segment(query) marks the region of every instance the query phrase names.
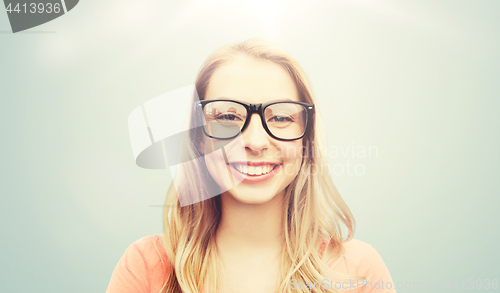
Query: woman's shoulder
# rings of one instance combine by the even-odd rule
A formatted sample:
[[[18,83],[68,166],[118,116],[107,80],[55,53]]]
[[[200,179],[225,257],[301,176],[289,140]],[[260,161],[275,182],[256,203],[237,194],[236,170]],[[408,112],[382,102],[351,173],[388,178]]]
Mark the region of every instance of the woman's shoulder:
[[[167,256],[164,247],[164,239],[162,234],[156,234],[152,235],[149,235],[141,238],[132,243],[127,249],[135,252],[142,258],[147,262],[152,264],[157,262],[166,261]]]
[[[350,261],[359,265],[378,264],[381,258],[377,250],[367,243],[357,239],[352,239],[343,243],[345,257],[349,259]]]
[[[163,242],[163,235],[149,235],[133,242],[125,251],[114,270],[106,292],[147,292],[154,291],[158,292],[164,284],[167,271],[167,258]]]
[[[330,262],[329,265],[335,272],[350,276],[360,276],[367,279],[367,292],[396,292],[393,288],[393,281],[389,271],[386,265],[378,251],[368,243],[356,239],[352,239],[343,243],[343,254],[334,262]],[[391,284],[387,288],[387,283]]]

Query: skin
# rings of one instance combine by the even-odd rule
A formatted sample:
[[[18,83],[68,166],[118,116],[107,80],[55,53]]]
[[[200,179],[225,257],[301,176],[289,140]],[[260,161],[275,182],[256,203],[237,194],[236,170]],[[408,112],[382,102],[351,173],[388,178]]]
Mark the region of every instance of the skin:
[[[253,114],[247,128],[240,137],[226,147],[226,154],[229,162],[235,161],[270,162],[281,164],[282,171],[265,182],[241,182],[233,187],[226,163],[221,155],[216,155],[206,158],[207,167],[211,175],[223,190],[229,189],[221,193],[222,207],[222,214],[216,236],[216,240],[228,282],[229,292],[272,292],[278,282],[279,256],[283,246],[282,222],[284,190],[289,185],[299,172],[302,159],[300,151],[285,151],[290,149],[299,150],[302,146],[302,139],[293,141],[281,141],[271,138],[264,129],[257,113]],[[259,60],[243,55],[224,64],[214,72],[206,92],[205,99],[227,98],[252,103],[263,103],[276,100],[287,100],[299,101],[299,94],[292,78],[282,67],[272,62]],[[207,138],[203,146],[210,148],[214,142]]]

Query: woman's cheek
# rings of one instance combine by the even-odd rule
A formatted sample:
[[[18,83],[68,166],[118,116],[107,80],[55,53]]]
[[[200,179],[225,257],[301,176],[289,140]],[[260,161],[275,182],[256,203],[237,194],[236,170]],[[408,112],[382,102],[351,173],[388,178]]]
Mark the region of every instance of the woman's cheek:
[[[286,175],[292,176],[296,176],[299,172],[302,160],[302,140],[298,140],[300,141],[295,141],[288,145],[286,149],[283,153],[282,159],[284,163],[284,171]]]
[[[241,142],[240,143],[241,138],[238,138],[231,141],[220,141],[207,139],[204,144],[205,146],[205,163],[210,174],[210,175],[219,186],[221,193],[229,190],[239,184],[241,180],[233,175],[227,163],[234,161],[246,161],[245,148],[240,146]]]
[[[205,156],[205,162],[210,175],[219,186],[222,192],[223,192],[231,188],[231,180],[229,177],[230,175],[225,164],[224,157],[221,150],[217,150],[219,151],[212,152],[206,155]]]

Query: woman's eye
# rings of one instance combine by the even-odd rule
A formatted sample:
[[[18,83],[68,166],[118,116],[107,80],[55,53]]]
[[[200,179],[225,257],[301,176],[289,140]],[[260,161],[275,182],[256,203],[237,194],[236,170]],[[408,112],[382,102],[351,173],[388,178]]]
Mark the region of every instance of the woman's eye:
[[[242,120],[238,117],[234,115],[228,114],[223,114],[216,117],[217,120],[230,121],[240,121]]]
[[[290,118],[292,117],[286,116],[275,116],[270,119],[269,118],[269,122],[292,122],[294,121]]]

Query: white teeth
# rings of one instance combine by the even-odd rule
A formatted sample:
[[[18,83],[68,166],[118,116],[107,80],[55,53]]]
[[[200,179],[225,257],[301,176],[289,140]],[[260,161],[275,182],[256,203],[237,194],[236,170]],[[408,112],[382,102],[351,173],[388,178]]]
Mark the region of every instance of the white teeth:
[[[251,175],[255,175],[255,168],[251,166],[249,167],[248,168],[248,173],[247,174]]]
[[[256,167],[255,170],[255,174],[257,175],[261,175],[262,173],[262,168],[260,167]]]
[[[234,168],[243,174],[254,175],[256,176],[266,174],[272,171],[275,165],[252,166],[249,166],[237,164],[233,164]]]

